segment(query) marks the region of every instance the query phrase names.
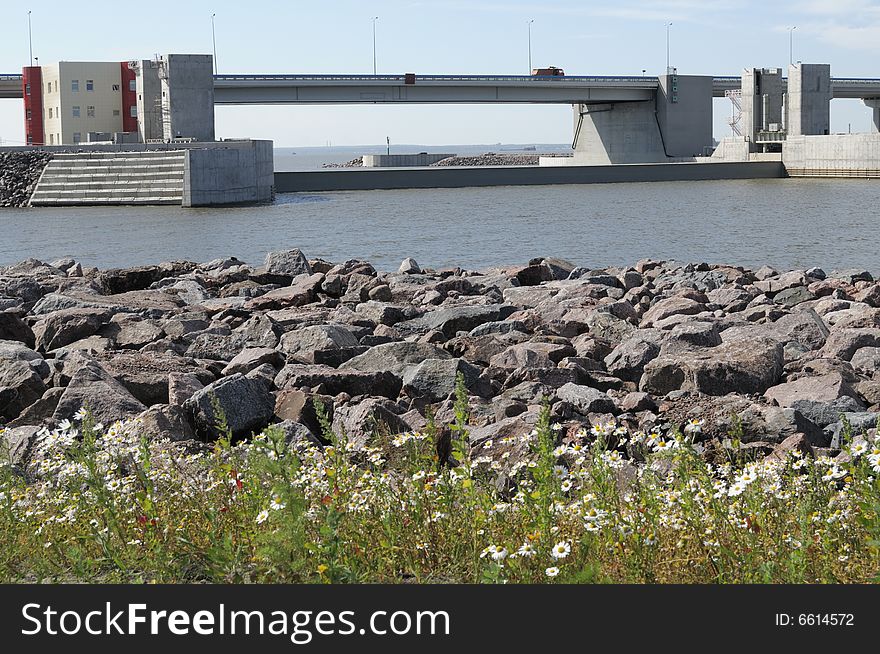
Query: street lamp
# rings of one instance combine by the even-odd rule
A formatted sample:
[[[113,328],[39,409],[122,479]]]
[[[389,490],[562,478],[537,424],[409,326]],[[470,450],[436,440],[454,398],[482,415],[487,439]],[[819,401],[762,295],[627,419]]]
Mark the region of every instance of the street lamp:
[[[528,26],[528,49],[529,75],[531,75],[532,69],[532,56],[531,33],[531,26],[535,21],[534,19],[530,19],[527,24]]]
[[[214,59],[215,75],[219,74],[219,69],[217,55],[216,39],[215,22],[216,13],[213,13],[211,18],[212,28],[213,57]]]
[[[380,17],[372,17],[373,39],[373,72],[374,76],[377,75],[377,68],[376,45],[376,22]]]
[[[793,63],[793,31],[797,29],[797,26],[793,26],[789,28],[790,44],[790,65],[794,64]]]
[[[666,23],[666,42],[667,58],[666,56],[667,62],[667,75],[670,68],[670,29],[672,22]]]
[[[34,61],[32,45],[32,30],[31,17],[32,11],[28,10],[28,15],[29,40],[30,67],[34,67]]]

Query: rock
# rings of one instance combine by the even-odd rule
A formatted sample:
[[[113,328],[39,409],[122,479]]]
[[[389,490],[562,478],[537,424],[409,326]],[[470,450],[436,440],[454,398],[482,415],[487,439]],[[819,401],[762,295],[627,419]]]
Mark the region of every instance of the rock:
[[[490,367],[508,370],[543,368],[556,368],[559,361],[568,356],[576,356],[576,350],[569,345],[558,345],[550,343],[527,342],[510,346],[503,352],[492,357],[490,361]]]
[[[22,411],[20,415],[14,420],[9,423],[9,427],[34,426],[38,426],[42,425],[51,419],[56,409],[65,388],[53,388],[48,388],[42,397]]]
[[[291,249],[291,250],[272,252],[268,253],[265,260],[264,267],[268,273],[275,275],[283,275],[293,278],[303,274],[312,275],[312,269],[307,259],[299,249]]]
[[[586,416],[591,413],[616,413],[617,409],[613,401],[604,393],[596,389],[570,383],[563,386],[556,391],[556,396],[559,400],[570,403],[579,414]]]
[[[373,347],[363,354],[353,358],[340,366],[340,370],[351,371],[374,372],[390,372],[398,377],[402,378],[408,369],[416,366],[426,359],[449,359],[453,357],[446,351],[433,345],[422,343],[400,342],[394,342]]]
[[[290,307],[301,307],[316,301],[318,292],[324,279],[324,274],[314,274],[310,275],[302,274],[295,278],[289,287],[283,287],[247,301],[245,307],[252,309],[280,309]]]
[[[345,434],[349,440],[349,444],[355,451],[367,445],[375,434],[384,433],[391,435],[408,432],[411,428],[395,413],[396,405],[386,400],[382,400],[371,398],[356,404],[350,404],[336,408],[334,412],[333,429],[336,434]]]
[[[863,347],[855,351],[851,359],[851,363],[854,368],[863,370],[867,372],[872,372],[880,368],[880,347]]]
[[[46,387],[42,378],[38,373],[27,361],[0,359],[0,419],[14,420],[23,411],[32,404],[40,399],[46,391]]]
[[[154,440],[169,440],[173,442],[191,441],[195,439],[195,433],[187,418],[183,408],[179,406],[157,405],[142,413],[137,419],[139,426],[139,433]]]
[[[718,347],[659,357],[646,365],[639,389],[656,395],[663,395],[676,390],[691,390],[711,395],[725,395],[729,393],[751,394],[762,393],[779,381],[783,372],[784,348],[777,340],[758,336],[752,341],[740,340],[723,343]]]
[[[54,420],[72,419],[75,413],[86,407],[97,421],[107,425],[117,421],[136,417],[148,408],[139,401],[118,381],[98,363],[88,362],[81,366],[74,374],[61,397],[53,416]]]
[[[494,334],[505,334],[516,331],[521,332],[526,332],[527,330],[525,323],[515,320],[500,321],[485,323],[471,330],[469,335],[475,337],[484,336]]]
[[[352,331],[343,325],[328,324],[305,327],[283,334],[278,348],[290,357],[309,363],[323,363],[320,353],[347,348],[355,348],[359,346],[359,341]]]
[[[96,334],[100,327],[109,319],[111,312],[101,309],[64,309],[47,315],[35,324],[33,328],[37,349],[46,352],[51,351]]]
[[[184,410],[192,423],[199,438],[208,441],[216,440],[220,435],[221,418],[225,418],[225,422],[233,438],[241,438],[260,431],[269,424],[274,413],[274,399],[262,381],[250,379],[240,374],[236,374],[213,383],[198,391],[184,403]],[[215,410],[215,403],[220,412]]]
[[[642,330],[632,334],[612,351],[604,360],[608,372],[613,375],[623,380],[638,383],[644,370],[644,366],[657,357],[660,352],[660,336],[655,330]]]
[[[842,419],[830,424],[825,427],[825,434],[827,437],[827,446],[836,449],[840,448],[844,446],[844,435],[849,431],[852,438],[866,434],[868,430],[876,428],[880,418],[880,414],[869,412],[846,412],[841,414]]]
[[[28,326],[17,314],[5,311],[0,311],[0,340],[15,341],[21,342],[30,348],[35,348],[35,336],[32,330]]]
[[[169,381],[169,373],[186,373],[194,375],[202,384],[208,384],[214,381],[215,376],[192,359],[168,354],[144,353],[127,351],[101,355],[98,359],[102,367],[120,383],[136,398],[147,407],[159,404],[170,404]]]
[[[362,371],[342,368],[338,370],[327,366],[317,365],[288,365],[276,376],[275,385],[278,389],[319,388],[322,393],[334,396],[345,393],[350,396],[371,395],[395,399],[399,396],[402,386],[401,376],[391,371]]]
[[[0,431],[0,461],[6,461],[13,466],[25,467],[29,460],[34,446],[38,441],[41,429],[35,426],[24,426]]]
[[[880,329],[866,328],[838,329],[834,328],[820,352],[821,356],[828,358],[835,358],[849,361],[858,349],[869,347],[880,347]]]
[[[780,292],[773,297],[773,302],[789,307],[793,307],[804,302],[816,299],[816,296],[803,286],[795,286]]]
[[[100,329],[100,335],[108,337],[116,349],[133,349],[137,350],[164,337],[165,333],[161,326],[156,321],[140,319],[140,317],[127,314],[118,314],[111,318],[109,323]]]
[[[275,405],[275,415],[278,419],[283,421],[304,424],[314,435],[322,435],[323,429],[320,423],[316,406],[319,402],[323,407],[328,419],[332,421],[335,406],[332,398],[303,392],[299,390],[282,390],[277,395]]]
[[[293,447],[308,446],[322,447],[323,443],[308,426],[292,421],[286,420],[271,427],[284,435],[286,444]]]
[[[198,391],[204,388],[204,385],[197,375],[190,373],[185,373],[173,372],[168,374],[168,404],[174,406],[181,406]]]
[[[838,372],[815,377],[803,377],[796,380],[770,388],[764,393],[764,397],[782,407],[796,409],[809,420],[821,428],[838,421],[836,416],[842,412],[857,412],[865,409],[852,386]]]
[[[393,326],[412,317],[406,308],[398,305],[382,302],[372,301],[372,300],[358,305],[356,309],[357,314],[377,324],[389,326]]]
[[[397,324],[396,328],[406,333],[426,333],[432,330],[440,331],[448,338],[452,338],[460,331],[468,332],[482,324],[506,319],[516,311],[515,307],[507,305],[486,305],[482,306],[465,306],[442,308],[430,311],[421,317]]]
[[[398,271],[400,274],[413,275],[422,274],[422,271],[418,264],[413,258],[408,258],[404,259],[400,266]]]
[[[644,315],[640,324],[641,328],[651,327],[656,322],[677,314],[693,315],[704,311],[704,304],[690,298],[681,296],[675,296],[655,303]]]
[[[234,357],[222,372],[223,376],[230,376],[239,373],[244,374],[248,373],[264,364],[268,364],[279,371],[285,364],[285,358],[281,353],[273,349],[267,348],[249,348],[244,350]]]
[[[463,375],[466,388],[478,395],[489,395],[490,391],[484,383],[480,389],[480,378],[481,370],[475,366],[461,359],[427,359],[417,366],[408,370],[403,376],[403,392],[416,400],[431,403],[435,403],[445,399],[455,392],[456,382],[458,374]]]
[[[658,407],[654,399],[649,394],[640,392],[633,392],[628,394],[617,404],[622,412],[636,413],[646,411],[656,412]]]

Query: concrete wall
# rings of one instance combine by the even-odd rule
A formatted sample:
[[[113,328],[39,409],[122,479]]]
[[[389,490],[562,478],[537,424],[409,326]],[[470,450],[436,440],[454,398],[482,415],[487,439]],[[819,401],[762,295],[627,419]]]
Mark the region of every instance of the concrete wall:
[[[645,102],[621,103],[598,105],[574,105],[574,121],[576,138],[572,165],[599,165],[662,162],[667,159],[659,128],[655,101]]]
[[[788,138],[783,147],[783,161],[790,176],[880,177],[880,134],[848,134],[846,135],[814,136],[793,136]]]
[[[757,132],[768,130],[771,124],[776,124],[782,127],[783,119],[783,95],[785,88],[782,78],[782,69],[768,69],[745,69],[742,74],[742,124],[743,134],[753,145],[756,141]]]
[[[880,98],[872,99],[867,99],[864,101],[867,106],[873,109],[873,130],[875,133],[880,132]]]
[[[159,67],[157,62],[149,60],[143,60],[138,62],[136,73],[138,117],[138,129],[141,142],[145,143],[150,140],[164,139],[162,113],[162,87],[159,77]]]
[[[455,154],[417,153],[419,154],[367,155],[363,155],[363,163],[364,167],[405,167],[428,166],[439,161],[455,156]]]
[[[159,74],[162,90],[163,133],[165,139],[182,138],[190,138],[200,141],[213,141],[215,137],[214,102],[213,57],[209,55],[189,55],[172,54],[161,57]]]
[[[657,114],[666,154],[672,157],[703,156],[707,148],[713,147],[713,78],[709,76],[698,76],[667,75],[659,77],[660,85],[657,100]]]
[[[790,65],[788,76],[787,111],[787,132],[789,136],[810,135],[826,135],[830,133],[830,104],[832,97],[830,64],[800,64]]]
[[[478,187],[512,185],[540,185],[711,180],[780,178],[786,176],[781,162],[760,162],[756,163],[703,163],[649,164],[620,166],[504,167],[452,167],[397,169],[336,169],[330,170],[275,173],[275,184],[277,193],[359,190]]]
[[[274,198],[274,182],[273,143],[269,141],[250,141],[231,144],[225,148],[223,143],[208,147],[187,149],[184,181],[183,206],[203,206],[266,202]]]

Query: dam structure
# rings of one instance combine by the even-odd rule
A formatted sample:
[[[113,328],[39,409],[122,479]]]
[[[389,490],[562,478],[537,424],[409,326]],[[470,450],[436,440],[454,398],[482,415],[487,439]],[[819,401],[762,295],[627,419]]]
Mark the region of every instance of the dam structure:
[[[28,147],[59,152],[59,161],[51,164],[37,186],[33,201],[48,204],[80,203],[171,202],[189,206],[267,201],[279,191],[515,184],[585,183],[738,177],[797,176],[880,177],[880,78],[832,78],[830,64],[793,64],[787,68],[748,68],[739,76],[682,75],[673,67],[660,76],[484,75],[379,75],[215,74],[211,55],[171,54],[153,59],[122,62],[60,62],[56,65],[25,67],[21,74],[0,74],[0,98],[23,98]],[[403,174],[393,168],[319,171],[312,173],[272,173],[271,141],[216,142],[214,115],[215,106],[238,105],[401,104],[564,104],[572,106],[572,157],[541,157],[540,167],[510,167],[506,170],[462,167],[455,171],[410,167]],[[830,135],[830,103],[835,98],[860,99],[873,110],[873,134]],[[716,143],[713,138],[713,98],[729,97],[740,112],[731,137]],[[165,166],[152,176],[161,183],[135,192],[139,179],[146,184],[151,175],[138,167]],[[411,156],[396,165],[421,164]]]

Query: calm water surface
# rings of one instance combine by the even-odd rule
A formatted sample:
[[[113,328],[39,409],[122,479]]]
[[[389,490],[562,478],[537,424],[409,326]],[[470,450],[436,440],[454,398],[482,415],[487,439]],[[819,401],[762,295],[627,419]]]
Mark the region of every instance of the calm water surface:
[[[337,261],[353,258],[367,259],[381,269],[396,269],[402,259],[411,255],[423,266],[438,267],[456,265],[471,268],[522,262],[537,256],[559,256],[583,266],[629,265],[646,257],[758,266],[768,264],[789,269],[818,265],[826,268],[860,267],[879,272],[877,228],[880,223],[880,182],[867,180],[764,180],[752,181],[695,182],[352,192],[280,195],[273,205],[242,208],[185,209],[174,207],[126,208],[0,209],[0,266],[33,257],[48,261],[67,255],[101,268],[132,266],[176,259],[203,261],[230,255],[260,265],[267,251],[299,246],[308,256]]]

